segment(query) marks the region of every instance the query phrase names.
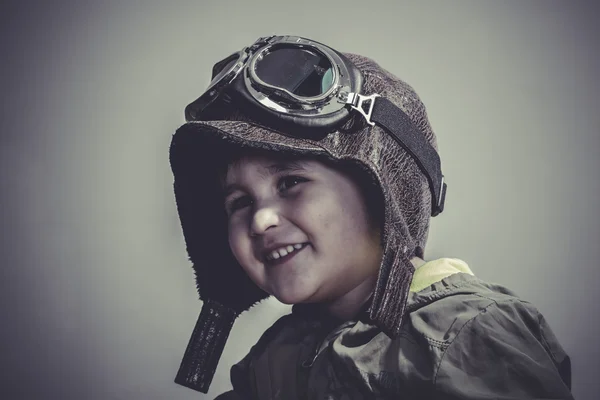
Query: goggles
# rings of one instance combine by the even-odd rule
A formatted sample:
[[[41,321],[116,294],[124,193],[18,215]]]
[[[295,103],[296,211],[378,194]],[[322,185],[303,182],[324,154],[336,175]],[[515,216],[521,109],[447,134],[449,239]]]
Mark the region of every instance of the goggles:
[[[377,94],[366,96],[361,94],[363,78],[357,67],[342,54],[322,44],[305,38],[293,36],[271,36],[260,38],[253,44],[217,63],[213,69],[213,78],[206,91],[196,100],[186,107],[185,114],[187,122],[218,119],[218,113],[224,104],[232,103],[265,125],[270,126],[294,137],[319,140],[325,137],[328,133],[339,129],[356,113],[361,114],[370,126],[378,125],[391,135],[395,140],[415,161],[427,178],[432,195],[432,217],[443,211],[447,186],[442,175],[440,158],[433,147],[406,114],[389,100]]]

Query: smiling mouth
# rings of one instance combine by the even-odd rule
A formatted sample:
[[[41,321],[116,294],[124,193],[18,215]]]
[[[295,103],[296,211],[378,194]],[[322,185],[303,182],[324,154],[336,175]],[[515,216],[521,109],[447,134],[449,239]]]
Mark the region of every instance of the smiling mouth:
[[[276,251],[271,252],[270,254],[265,257],[265,260],[268,265],[278,265],[284,263],[292,258],[306,247],[309,243],[301,243],[303,244],[290,245],[282,248]]]

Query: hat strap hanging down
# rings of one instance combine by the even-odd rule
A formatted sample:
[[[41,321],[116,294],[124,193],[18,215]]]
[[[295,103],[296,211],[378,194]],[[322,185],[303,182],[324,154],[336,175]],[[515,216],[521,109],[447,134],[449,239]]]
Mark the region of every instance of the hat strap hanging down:
[[[238,315],[235,311],[212,300],[205,300],[202,309],[187,347],[177,375],[175,379],[175,383],[203,393],[207,392],[215,373],[216,368],[235,320]]]

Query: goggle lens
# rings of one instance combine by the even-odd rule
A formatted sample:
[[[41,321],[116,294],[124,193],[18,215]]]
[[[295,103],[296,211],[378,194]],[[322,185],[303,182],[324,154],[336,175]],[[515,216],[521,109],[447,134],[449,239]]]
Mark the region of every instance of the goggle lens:
[[[265,54],[255,65],[255,74],[264,82],[272,86],[284,89],[299,97],[319,97],[328,91],[333,83],[334,72],[331,63],[327,57],[313,50],[293,48],[277,48]]]

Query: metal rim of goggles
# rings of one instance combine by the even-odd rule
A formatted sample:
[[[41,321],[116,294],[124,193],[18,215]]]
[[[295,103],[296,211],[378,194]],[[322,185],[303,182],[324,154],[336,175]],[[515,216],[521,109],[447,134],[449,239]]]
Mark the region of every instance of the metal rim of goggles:
[[[244,82],[248,91],[255,100],[271,110],[291,114],[312,116],[332,113],[345,107],[347,95],[351,90],[352,83],[349,78],[349,72],[345,62],[334,52],[322,44],[304,38],[287,36],[281,37],[260,38],[250,49],[256,46],[264,46],[249,57],[247,71],[244,75]],[[292,48],[297,55],[299,50],[303,51],[305,55],[327,65],[323,67],[305,62],[300,68],[309,67],[309,71],[303,71],[305,80],[297,86],[306,86],[306,81],[310,80],[310,76],[316,76],[322,79],[321,84],[327,86],[322,86],[320,91],[312,87],[313,93],[309,96],[296,94],[284,85],[274,85],[266,82],[266,78],[260,76],[260,64],[273,57],[275,53],[284,51]],[[330,82],[324,81],[329,73]],[[317,57],[322,57],[319,61]]]
[[[441,169],[439,155],[406,114],[389,100],[377,94],[366,96],[359,93],[361,89],[361,79],[355,80],[345,60],[334,50],[318,42],[296,36],[270,36],[260,38],[253,44],[217,63],[213,71],[213,78],[207,89],[198,99],[187,106],[185,110],[186,121],[198,121],[206,108],[223,94],[225,90],[239,82],[238,75],[243,74],[243,89],[238,87],[237,92],[245,90],[254,102],[285,118],[293,118],[293,123],[300,123],[304,120],[313,120],[317,117],[338,114],[349,108],[362,114],[369,125],[378,125],[385,129],[413,158],[428,180],[432,196],[432,217],[443,212],[447,187]],[[293,49],[292,58],[301,55],[307,56],[306,60],[288,60],[284,57],[267,62],[273,54],[283,49]],[[315,60],[326,63],[327,68],[314,64]],[[321,88],[315,88],[315,82],[319,83],[320,78]],[[259,71],[262,65],[267,67],[267,71]],[[330,71],[330,75],[326,81],[324,76]],[[309,85],[302,87],[310,79]]]

